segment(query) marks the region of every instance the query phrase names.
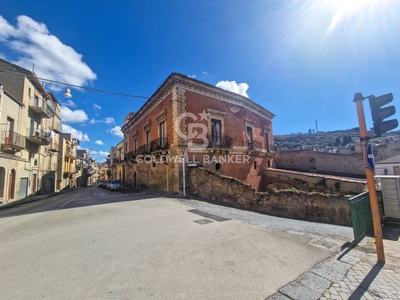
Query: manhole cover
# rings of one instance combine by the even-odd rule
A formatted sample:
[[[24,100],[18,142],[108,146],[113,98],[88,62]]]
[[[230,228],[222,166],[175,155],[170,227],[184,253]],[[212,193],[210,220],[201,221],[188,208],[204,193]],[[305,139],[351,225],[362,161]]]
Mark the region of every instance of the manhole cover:
[[[204,225],[210,223],[214,222],[213,221],[206,219],[199,219],[201,220],[196,220],[193,222],[200,224],[200,225]]]

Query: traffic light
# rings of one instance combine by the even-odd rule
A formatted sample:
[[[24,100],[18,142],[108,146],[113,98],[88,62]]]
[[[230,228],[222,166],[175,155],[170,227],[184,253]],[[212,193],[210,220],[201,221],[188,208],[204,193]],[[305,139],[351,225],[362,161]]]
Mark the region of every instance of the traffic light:
[[[370,106],[373,122],[375,134],[379,137],[384,133],[389,131],[397,127],[398,127],[398,119],[387,120],[385,121],[383,120],[395,114],[396,112],[395,106],[382,107],[389,103],[393,100],[393,96],[392,92],[387,94],[376,97],[374,96],[369,96],[369,100]]]

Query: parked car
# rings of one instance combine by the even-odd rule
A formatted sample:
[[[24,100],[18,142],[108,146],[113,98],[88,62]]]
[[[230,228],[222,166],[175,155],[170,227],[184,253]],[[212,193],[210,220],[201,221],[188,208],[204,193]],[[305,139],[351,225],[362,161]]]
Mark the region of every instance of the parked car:
[[[109,185],[110,185],[112,180],[109,180],[105,182],[102,187],[105,189],[108,189]]]
[[[98,187],[103,187],[103,186],[106,181],[107,180],[100,180],[98,183]]]
[[[121,180],[112,180],[108,188],[108,189],[112,191],[113,190],[120,190],[122,188],[122,184]]]

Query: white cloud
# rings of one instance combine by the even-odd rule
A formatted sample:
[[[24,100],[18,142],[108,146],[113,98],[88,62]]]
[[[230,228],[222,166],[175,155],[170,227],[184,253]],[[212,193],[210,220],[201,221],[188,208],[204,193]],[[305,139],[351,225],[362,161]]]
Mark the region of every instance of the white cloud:
[[[78,130],[74,128],[69,125],[65,124],[61,124],[61,128],[63,133],[71,133],[71,136],[80,140],[80,142],[89,142],[90,140],[87,134],[85,134],[81,131]]]
[[[98,120],[92,119],[90,120],[90,124],[100,123],[113,124],[115,123],[115,119],[111,117],[107,117],[103,120]]]
[[[112,134],[121,138],[124,138],[124,135],[121,130],[121,126],[116,126],[111,129],[107,131],[110,132]]]
[[[106,151],[99,151],[98,155],[102,156],[107,157],[110,153]]]
[[[94,143],[98,145],[105,145],[105,143],[104,142],[100,140],[96,140]]]
[[[237,84],[236,81],[219,81],[216,85],[217,87],[233,92],[246,97],[248,98],[249,97],[247,93],[246,92],[249,87],[250,86],[246,83],[243,83]]]
[[[106,124],[111,124],[115,123],[115,122],[114,118],[110,117],[106,117],[104,121]]]
[[[88,120],[88,116],[86,114],[83,110],[72,110],[67,107],[61,105],[60,114],[62,122],[71,123],[80,123],[84,122]]]
[[[94,109],[100,110],[101,108],[101,106],[100,106],[95,103],[93,106]]]
[[[17,16],[17,22],[15,26],[8,23],[7,20],[0,16],[0,41],[12,50],[18,55],[18,59],[14,63],[23,67],[29,70],[35,65],[35,73],[40,77],[57,81],[66,82],[75,85],[82,86],[97,78],[97,76],[82,59],[82,55],[78,53],[71,47],[64,44],[55,36],[51,34],[45,24],[37,22],[29,17],[24,15]]]
[[[208,75],[209,73],[210,72],[203,71],[202,74],[204,75]]]
[[[65,102],[60,103],[64,106],[75,108],[76,106],[76,105],[72,100],[68,100]]]
[[[195,79],[196,77],[196,75],[188,75],[188,77],[193,78]]]

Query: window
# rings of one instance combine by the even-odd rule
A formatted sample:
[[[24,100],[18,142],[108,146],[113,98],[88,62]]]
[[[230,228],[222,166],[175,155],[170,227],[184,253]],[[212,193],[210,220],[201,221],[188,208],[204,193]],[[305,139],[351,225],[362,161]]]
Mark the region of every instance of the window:
[[[166,143],[167,143],[166,138],[166,126],[165,121],[163,121],[159,123],[159,145],[161,148],[165,147]]]
[[[269,141],[269,133],[267,132],[265,132],[265,150],[266,148],[267,152],[270,152]]]
[[[147,130],[146,133],[145,138],[146,136],[146,142],[145,140],[146,147],[146,151],[149,152],[150,152],[150,147],[151,141],[150,134],[150,130]]]
[[[253,128],[250,126],[246,126],[247,138],[247,145],[249,149],[253,149]]]
[[[211,119],[211,136],[210,141],[213,147],[214,146],[220,146],[221,144],[221,120],[213,119]]]
[[[8,117],[7,118],[6,130],[5,137],[5,143],[8,144],[13,144],[13,140],[14,124],[14,120]]]
[[[39,106],[39,97],[35,95],[34,98],[34,106],[37,107]]]
[[[134,155],[138,155],[137,140],[137,136],[135,136],[134,141]]]

